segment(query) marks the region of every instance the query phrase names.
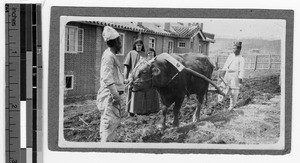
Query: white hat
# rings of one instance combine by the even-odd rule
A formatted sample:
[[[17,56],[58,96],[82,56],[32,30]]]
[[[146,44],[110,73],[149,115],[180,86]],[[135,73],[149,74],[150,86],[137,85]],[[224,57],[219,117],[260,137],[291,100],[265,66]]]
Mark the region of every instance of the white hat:
[[[103,37],[105,42],[110,41],[108,40],[112,40],[120,36],[118,32],[116,30],[109,26],[105,26],[102,34]]]

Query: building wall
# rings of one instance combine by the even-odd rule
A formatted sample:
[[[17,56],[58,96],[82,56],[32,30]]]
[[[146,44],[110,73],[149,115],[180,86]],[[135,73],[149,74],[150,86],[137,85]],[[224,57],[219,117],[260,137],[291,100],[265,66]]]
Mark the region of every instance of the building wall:
[[[194,37],[190,39],[190,43],[189,50],[190,53],[196,53],[195,42],[195,38]]]
[[[74,54],[72,53],[65,53],[65,75],[74,75],[74,81],[72,90],[65,90],[65,97],[80,96],[88,95],[92,94],[95,95],[100,87],[100,68],[101,58],[103,53],[107,46],[102,37],[103,27],[93,25],[89,25],[78,23],[70,23],[67,25],[76,26],[84,29],[84,49],[83,53]],[[123,63],[125,58],[129,51],[131,51],[135,39],[140,38],[144,41],[145,47],[146,52],[149,47],[149,37],[152,37],[156,39],[155,49],[157,54],[160,54],[168,51],[168,44],[169,40],[174,41],[174,53],[184,53],[191,52],[198,53],[199,51],[197,45],[202,44],[203,49],[207,56],[208,50],[208,42],[202,42],[199,40],[199,36],[195,37],[194,42],[193,49],[191,49],[191,39],[184,39],[169,37],[161,36],[150,34],[141,34],[141,35],[137,32],[128,31],[119,29],[115,29],[120,33],[123,33],[125,36],[124,45],[124,54],[117,55],[117,57],[121,63],[123,72],[124,67],[122,63]],[[178,42],[183,40],[186,44],[185,48],[178,48]]]
[[[163,48],[162,53],[167,53],[168,51],[168,45],[169,41],[173,41],[173,53],[175,53],[176,39],[172,37],[163,37]],[[157,54],[159,54],[158,52]]]
[[[193,40],[193,44],[195,44],[191,47],[193,48],[189,51],[195,53],[200,53],[206,55],[208,55],[208,49],[209,43],[207,42],[202,41],[201,37],[199,35],[195,36],[192,40]],[[201,45],[201,51],[199,51],[199,45]]]
[[[208,55],[208,49],[207,44],[208,46],[207,42],[201,42],[202,50],[202,54],[207,55]]]
[[[209,53],[210,43],[206,43],[206,55],[209,56]]]
[[[81,24],[69,24],[67,25],[77,26],[84,29],[84,46],[83,53],[65,53],[65,75],[74,75],[73,80],[73,89],[71,90],[66,90],[65,92],[65,96],[78,96],[83,95],[94,94],[95,92],[95,78],[96,70],[95,72],[96,44],[96,30],[93,26]]]
[[[164,38],[165,37],[156,35],[148,34],[143,34],[143,40],[145,47],[145,51],[147,52],[149,48],[149,39],[150,37],[155,38],[156,42],[155,40],[155,50],[157,54],[159,54],[163,53],[164,49],[163,51],[164,47]]]
[[[180,38],[176,39],[176,41],[174,47],[175,45],[174,49],[174,53],[185,53],[190,52],[190,39],[183,39]],[[179,48],[179,42],[185,42],[185,44],[186,44],[184,48]]]
[[[125,40],[123,46],[124,50],[124,54],[119,55],[118,53],[117,57],[119,60],[122,66],[122,70],[124,68],[123,64],[124,60],[128,53],[128,52],[132,50],[134,41],[138,38],[138,34],[137,32],[133,32],[129,31],[116,29],[119,33],[123,33],[125,36]]]
[[[65,96],[69,97],[76,96],[81,96],[91,94],[96,94],[100,87],[100,72],[101,60],[103,52],[108,48],[102,37],[103,27],[82,24],[80,23],[69,23],[68,25],[72,26],[76,26],[84,29],[84,49],[83,53],[73,54],[75,53],[65,53],[65,75],[74,75],[74,81],[72,90],[65,90]],[[138,37],[138,33],[129,31],[116,29],[119,33],[123,33],[125,36],[124,45],[124,54],[117,55],[117,59],[118,58],[122,66],[123,71],[123,62],[126,56],[131,49],[132,51],[132,47],[134,40]]]
[[[201,51],[199,51],[200,39],[199,35],[196,36],[192,39],[194,40],[193,43],[194,44],[193,47],[193,53],[201,53]]]
[[[101,59],[103,52],[105,49],[104,41],[102,36],[103,28],[104,27],[96,27],[96,47],[95,62],[94,67],[95,65],[95,81],[94,79],[95,87],[94,92],[97,93],[100,87],[100,73]]]

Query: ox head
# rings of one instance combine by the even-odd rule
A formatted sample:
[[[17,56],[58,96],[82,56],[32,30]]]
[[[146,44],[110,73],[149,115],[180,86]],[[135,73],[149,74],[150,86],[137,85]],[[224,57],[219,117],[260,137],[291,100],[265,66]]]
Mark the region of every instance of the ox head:
[[[154,77],[159,76],[161,72],[159,68],[153,65],[156,59],[157,58],[153,58],[153,59],[149,61],[143,60],[139,62],[133,70],[130,77],[131,79],[130,86],[132,91],[134,92],[141,91],[145,91],[154,87],[153,82]]]

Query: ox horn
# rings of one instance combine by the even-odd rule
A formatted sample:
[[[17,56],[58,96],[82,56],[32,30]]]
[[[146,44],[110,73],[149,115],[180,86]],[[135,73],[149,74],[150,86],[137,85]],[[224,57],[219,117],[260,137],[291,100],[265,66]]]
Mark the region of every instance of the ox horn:
[[[190,72],[195,75],[205,80],[211,84],[217,89],[217,93],[222,94],[220,95],[226,96],[226,94],[213,82],[208,78],[205,76],[189,68],[184,68],[189,72]]]

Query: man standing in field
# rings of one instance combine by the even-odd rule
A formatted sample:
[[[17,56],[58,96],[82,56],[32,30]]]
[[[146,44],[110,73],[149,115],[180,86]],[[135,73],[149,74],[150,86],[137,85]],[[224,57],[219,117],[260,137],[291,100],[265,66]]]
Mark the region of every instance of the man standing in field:
[[[98,92],[97,99],[97,106],[100,111],[104,111],[101,116],[100,131],[101,142],[109,142],[114,140],[115,134],[114,130],[117,128],[120,123],[120,119],[121,105],[120,107],[121,100],[121,96],[123,93],[125,88],[123,84],[124,80],[123,76],[121,72],[121,65],[116,56],[121,50],[122,46],[119,33],[111,27],[105,26],[102,34],[105,41],[108,47],[104,52],[102,56],[101,62],[100,73],[100,88]]]
[[[232,110],[235,107],[239,93],[240,88],[243,82],[244,74],[244,58],[240,54],[242,47],[242,42],[235,42],[234,45],[233,53],[229,55],[220,73],[220,78],[224,77],[221,87],[225,88],[226,87],[228,88],[228,92],[230,99],[230,105],[228,109],[228,110]],[[219,94],[219,102],[223,100],[223,98]]]

